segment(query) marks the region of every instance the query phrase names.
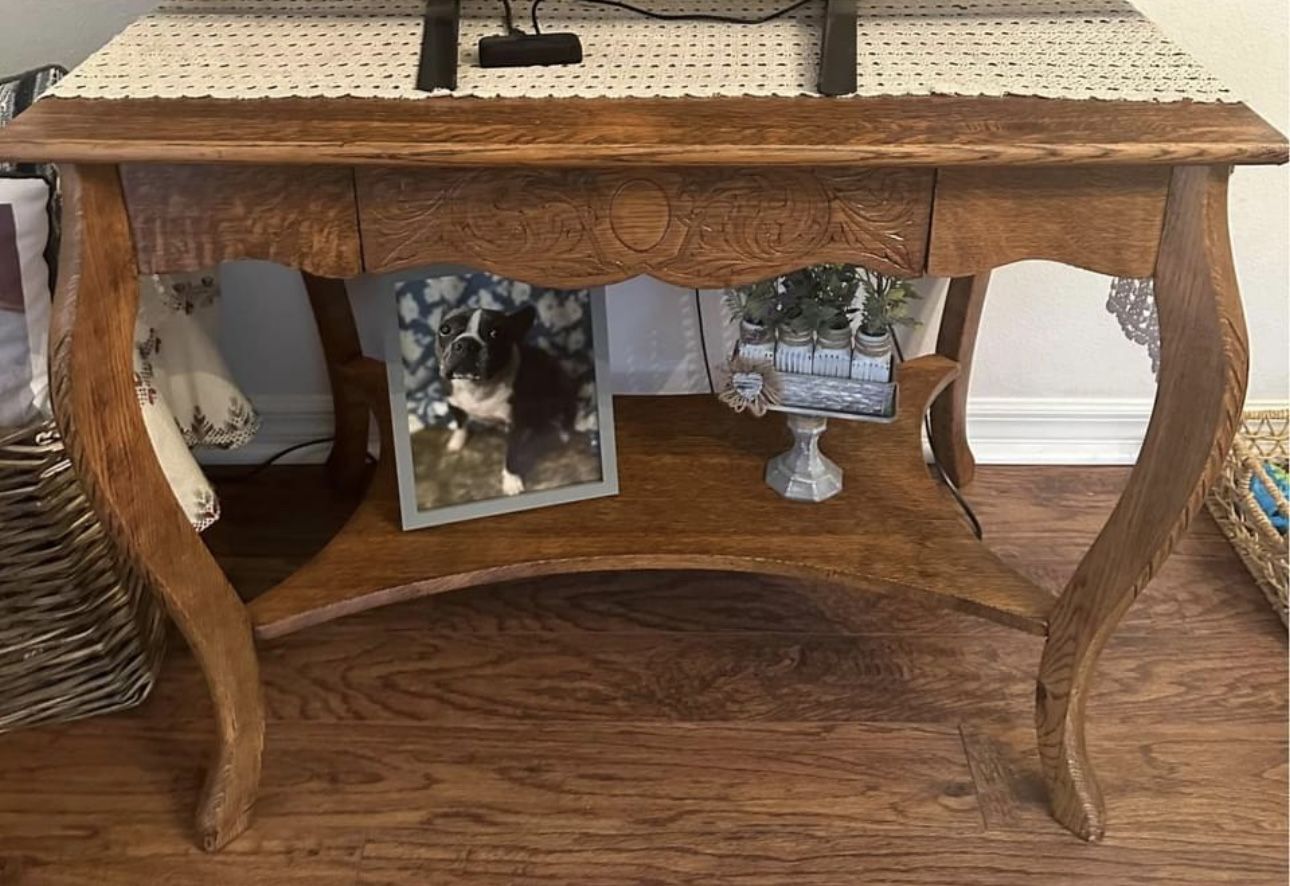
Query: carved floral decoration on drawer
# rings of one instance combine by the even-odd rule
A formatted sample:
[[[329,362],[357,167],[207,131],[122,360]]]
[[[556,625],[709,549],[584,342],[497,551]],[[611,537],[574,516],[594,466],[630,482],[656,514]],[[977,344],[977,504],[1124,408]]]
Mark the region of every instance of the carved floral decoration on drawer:
[[[371,272],[436,262],[458,262],[535,284],[575,287],[615,281],[646,273],[684,286],[716,286],[750,281],[818,262],[849,262],[891,274],[916,275],[923,270],[932,195],[932,172],[903,170],[797,170],[763,168],[638,171],[598,170],[380,170],[359,172],[359,196],[366,264]]]

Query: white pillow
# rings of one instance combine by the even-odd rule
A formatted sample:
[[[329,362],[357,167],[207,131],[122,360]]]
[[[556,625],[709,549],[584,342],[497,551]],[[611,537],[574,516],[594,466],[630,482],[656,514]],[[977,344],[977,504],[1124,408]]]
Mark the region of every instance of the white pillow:
[[[0,426],[17,426],[50,413],[48,374],[48,337],[51,307],[50,272],[45,256],[49,235],[48,206],[51,194],[49,184],[41,178],[0,178]]]

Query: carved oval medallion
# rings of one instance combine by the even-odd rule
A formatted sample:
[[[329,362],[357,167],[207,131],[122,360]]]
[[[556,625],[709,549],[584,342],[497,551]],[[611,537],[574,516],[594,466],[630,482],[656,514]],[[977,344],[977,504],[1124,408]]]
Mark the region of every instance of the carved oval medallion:
[[[665,238],[672,223],[672,209],[668,195],[657,182],[642,178],[633,178],[624,182],[616,188],[609,201],[609,219],[611,228],[615,236],[623,246],[637,253],[646,253],[658,247]]]

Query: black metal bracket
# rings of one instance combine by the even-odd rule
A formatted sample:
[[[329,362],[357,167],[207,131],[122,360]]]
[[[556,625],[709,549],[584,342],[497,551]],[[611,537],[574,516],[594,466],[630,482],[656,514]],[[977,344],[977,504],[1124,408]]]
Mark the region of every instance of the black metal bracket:
[[[423,91],[452,90],[457,87],[457,70],[460,17],[460,0],[427,0],[416,88]]]
[[[835,96],[853,94],[857,88],[857,21],[856,0],[827,0],[827,4],[821,42],[820,69],[817,89],[822,95]]]

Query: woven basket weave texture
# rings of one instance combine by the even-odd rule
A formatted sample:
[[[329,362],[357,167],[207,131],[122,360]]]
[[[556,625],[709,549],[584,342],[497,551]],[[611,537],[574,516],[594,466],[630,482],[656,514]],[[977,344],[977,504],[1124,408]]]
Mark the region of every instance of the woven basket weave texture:
[[[0,609],[0,732],[40,723],[70,720],[130,707],[146,698],[158,673],[165,646],[166,623],[158,603],[136,575],[120,562],[81,488],[53,422],[45,421],[15,429],[0,429]]]
[[[1287,537],[1278,532],[1251,492],[1251,482],[1257,478],[1272,493],[1280,514],[1290,517],[1290,506],[1267,475],[1266,464],[1272,462],[1285,466],[1290,460],[1290,409],[1246,412],[1227,462],[1207,501],[1211,513],[1283,621],[1290,627],[1287,598],[1290,585],[1290,562],[1287,549]]]

